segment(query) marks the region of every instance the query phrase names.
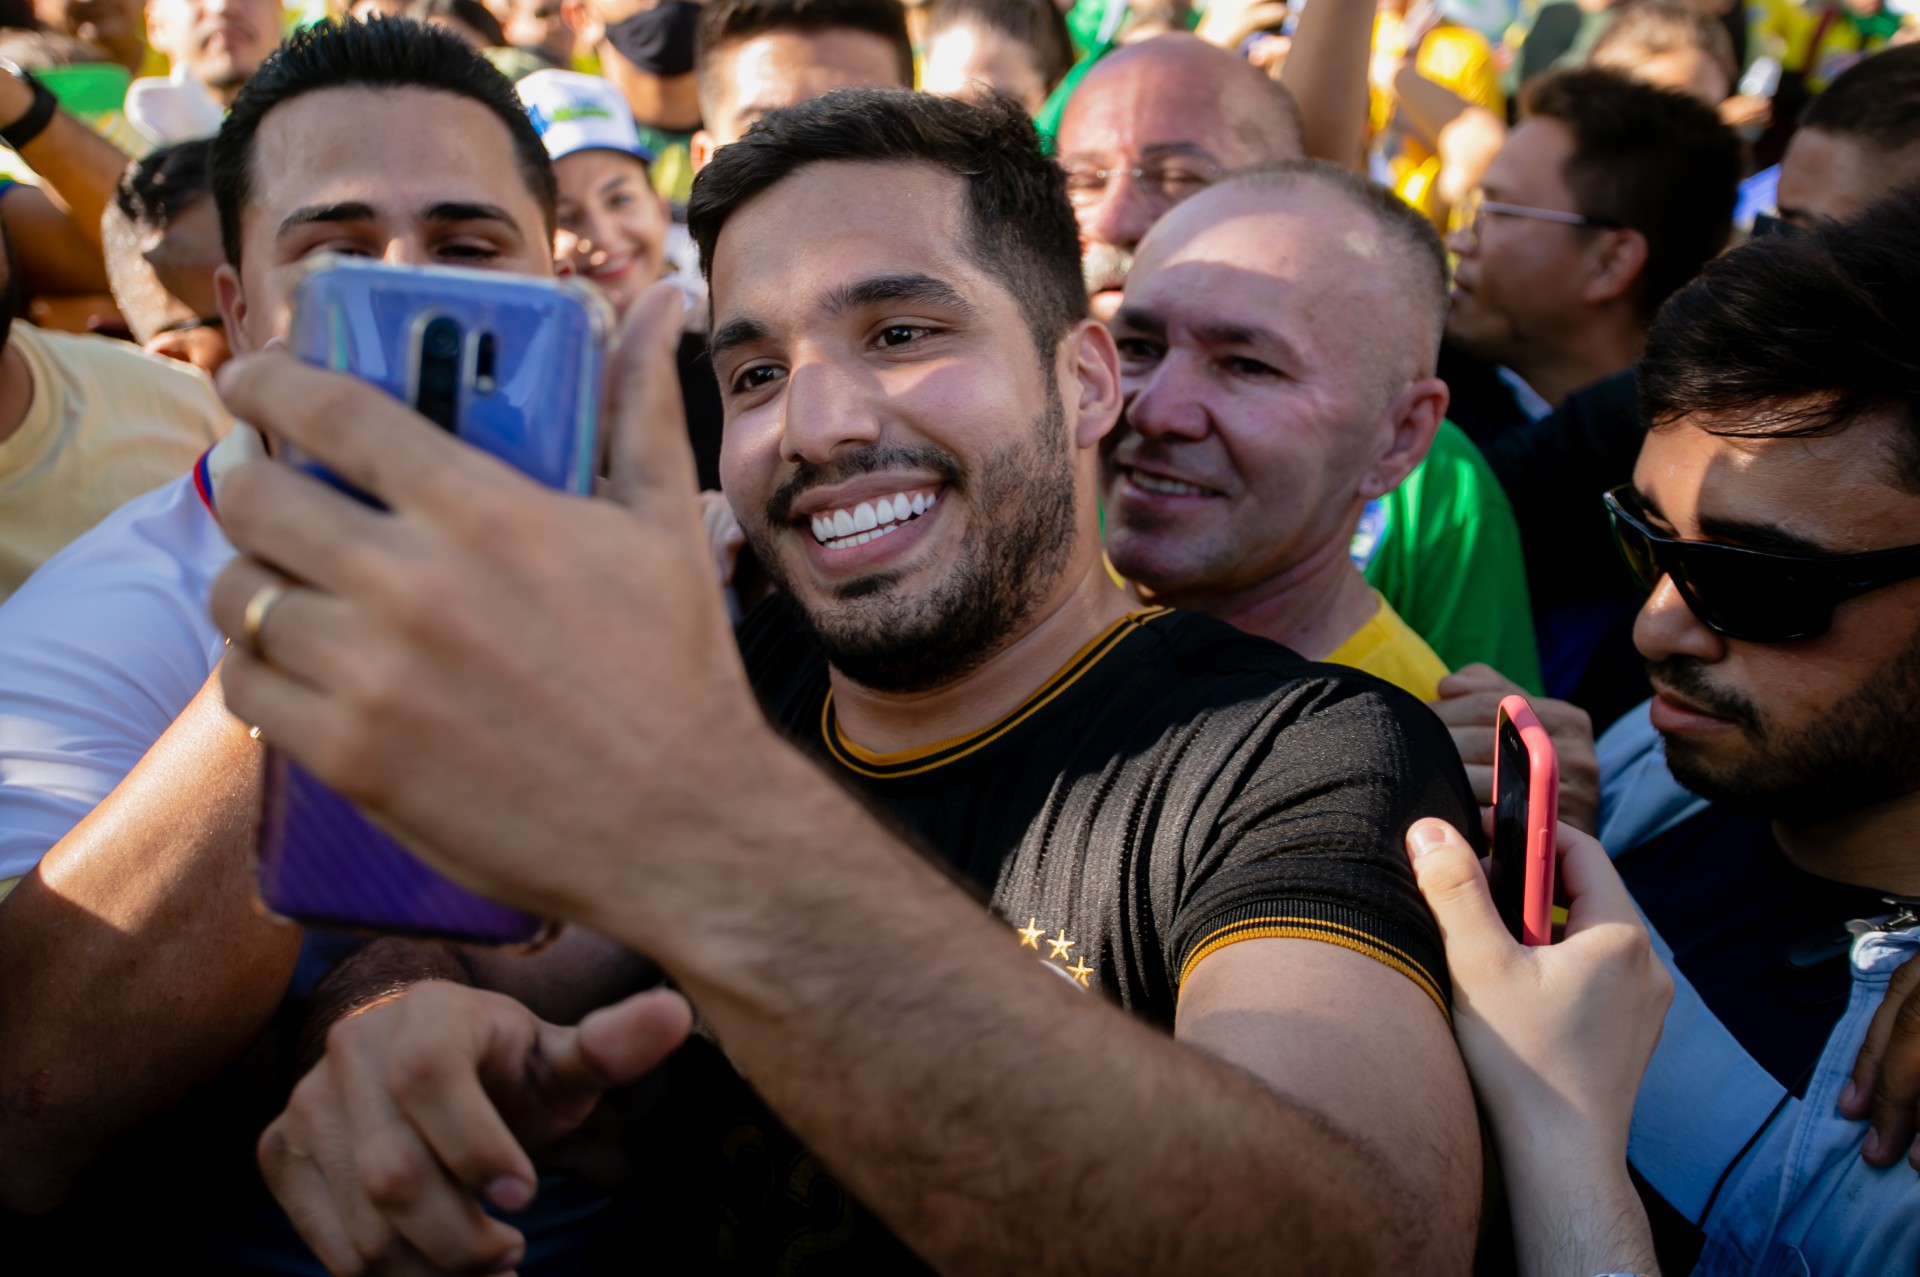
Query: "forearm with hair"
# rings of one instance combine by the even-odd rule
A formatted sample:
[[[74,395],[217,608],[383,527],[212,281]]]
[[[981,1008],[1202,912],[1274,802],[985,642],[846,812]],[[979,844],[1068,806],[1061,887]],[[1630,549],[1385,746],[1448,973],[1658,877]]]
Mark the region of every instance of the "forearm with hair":
[[[737,1067],[792,1129],[853,1192],[938,1270],[955,1273],[1402,1272],[1440,1271],[1456,1248],[1425,1245],[1430,1219],[1388,1158],[1236,1068],[1168,1037],[1049,974],[966,894],[789,749],[753,762],[756,798],[688,823],[686,853],[664,872],[598,893],[593,925],[651,948],[692,999]]]
[[[1540,1148],[1539,1141],[1496,1139],[1508,1190],[1521,1277],[1557,1277],[1571,1273],[1628,1272],[1658,1277],[1659,1271],[1646,1212],[1628,1174],[1624,1154],[1611,1148],[1590,1152],[1571,1138],[1557,1142],[1556,1136],[1571,1136],[1562,1125],[1541,1135],[1549,1146]]]

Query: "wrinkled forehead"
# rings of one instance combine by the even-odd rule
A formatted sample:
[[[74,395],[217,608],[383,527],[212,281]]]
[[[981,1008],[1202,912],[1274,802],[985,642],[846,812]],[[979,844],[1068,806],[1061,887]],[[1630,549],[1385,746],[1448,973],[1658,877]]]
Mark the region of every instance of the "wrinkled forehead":
[[[1204,299],[1208,281],[1238,280],[1259,290],[1258,280],[1286,284],[1285,290],[1266,289],[1275,304],[1296,305],[1325,296],[1364,296],[1392,286],[1398,269],[1391,246],[1373,220],[1326,193],[1307,186],[1278,191],[1234,186],[1209,188],[1170,210],[1151,230],[1141,244],[1129,283],[1130,301],[1136,279],[1142,290],[1168,294],[1193,291]]]
[[[1152,63],[1133,63],[1090,78],[1071,97],[1056,138],[1063,162],[1082,155],[1100,159],[1138,159],[1156,150],[1179,150],[1203,154],[1230,166],[1251,161],[1231,113],[1231,95],[1197,76],[1167,73]]]

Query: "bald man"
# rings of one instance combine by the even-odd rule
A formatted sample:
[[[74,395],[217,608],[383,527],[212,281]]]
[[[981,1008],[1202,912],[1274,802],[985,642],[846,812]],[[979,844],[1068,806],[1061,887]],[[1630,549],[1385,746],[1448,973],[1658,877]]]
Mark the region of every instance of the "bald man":
[[[1105,454],[1107,549],[1115,568],[1164,603],[1210,614],[1319,660],[1356,666],[1431,701],[1447,667],[1362,575],[1348,552],[1364,508],[1400,484],[1426,456],[1446,409],[1448,392],[1433,370],[1448,304],[1445,254],[1431,225],[1386,190],[1322,161],[1294,161],[1226,178],[1167,213],[1143,239],[1111,327],[1120,351],[1127,412]]]
[[[1097,319],[1108,320],[1117,306],[1136,249],[1149,228],[1175,204],[1213,184],[1231,170],[1304,156],[1300,115],[1288,91],[1236,55],[1187,35],[1166,35],[1126,47],[1103,60],[1089,71],[1066,106],[1056,140],[1083,242],[1083,261],[1092,310]]]

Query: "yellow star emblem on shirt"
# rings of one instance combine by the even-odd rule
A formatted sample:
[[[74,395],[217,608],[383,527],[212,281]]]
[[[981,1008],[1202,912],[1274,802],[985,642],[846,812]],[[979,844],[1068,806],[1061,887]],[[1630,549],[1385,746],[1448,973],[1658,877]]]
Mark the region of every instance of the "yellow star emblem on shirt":
[[[1063,931],[1058,939],[1052,939],[1048,941],[1050,949],[1049,957],[1055,959],[1063,959],[1067,957],[1069,952],[1076,942],[1066,938]]]
[[[1021,938],[1022,947],[1027,947],[1039,950],[1039,939],[1046,934],[1045,929],[1038,928],[1036,924],[1037,918],[1030,917],[1028,927],[1016,929]]]
[[[1082,987],[1090,987],[1089,978],[1093,971],[1092,967],[1086,964],[1084,957],[1078,959],[1076,966],[1066,968],[1067,972],[1074,977]]]

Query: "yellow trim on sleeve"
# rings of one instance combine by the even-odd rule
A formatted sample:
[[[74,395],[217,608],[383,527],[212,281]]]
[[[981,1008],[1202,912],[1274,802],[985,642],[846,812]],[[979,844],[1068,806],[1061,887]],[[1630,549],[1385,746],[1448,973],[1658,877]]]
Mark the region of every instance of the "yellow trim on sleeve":
[[[18,877],[8,879],[0,880],[0,900],[4,900],[6,897],[17,885],[21,879]]]
[[[1438,985],[1421,965],[1400,949],[1354,928],[1322,920],[1299,917],[1251,918],[1219,928],[1198,946],[1183,965],[1177,985],[1181,989],[1201,961],[1221,949],[1245,940],[1275,938],[1320,940],[1363,954],[1404,975],[1429,996],[1451,1024],[1451,1015]]]

